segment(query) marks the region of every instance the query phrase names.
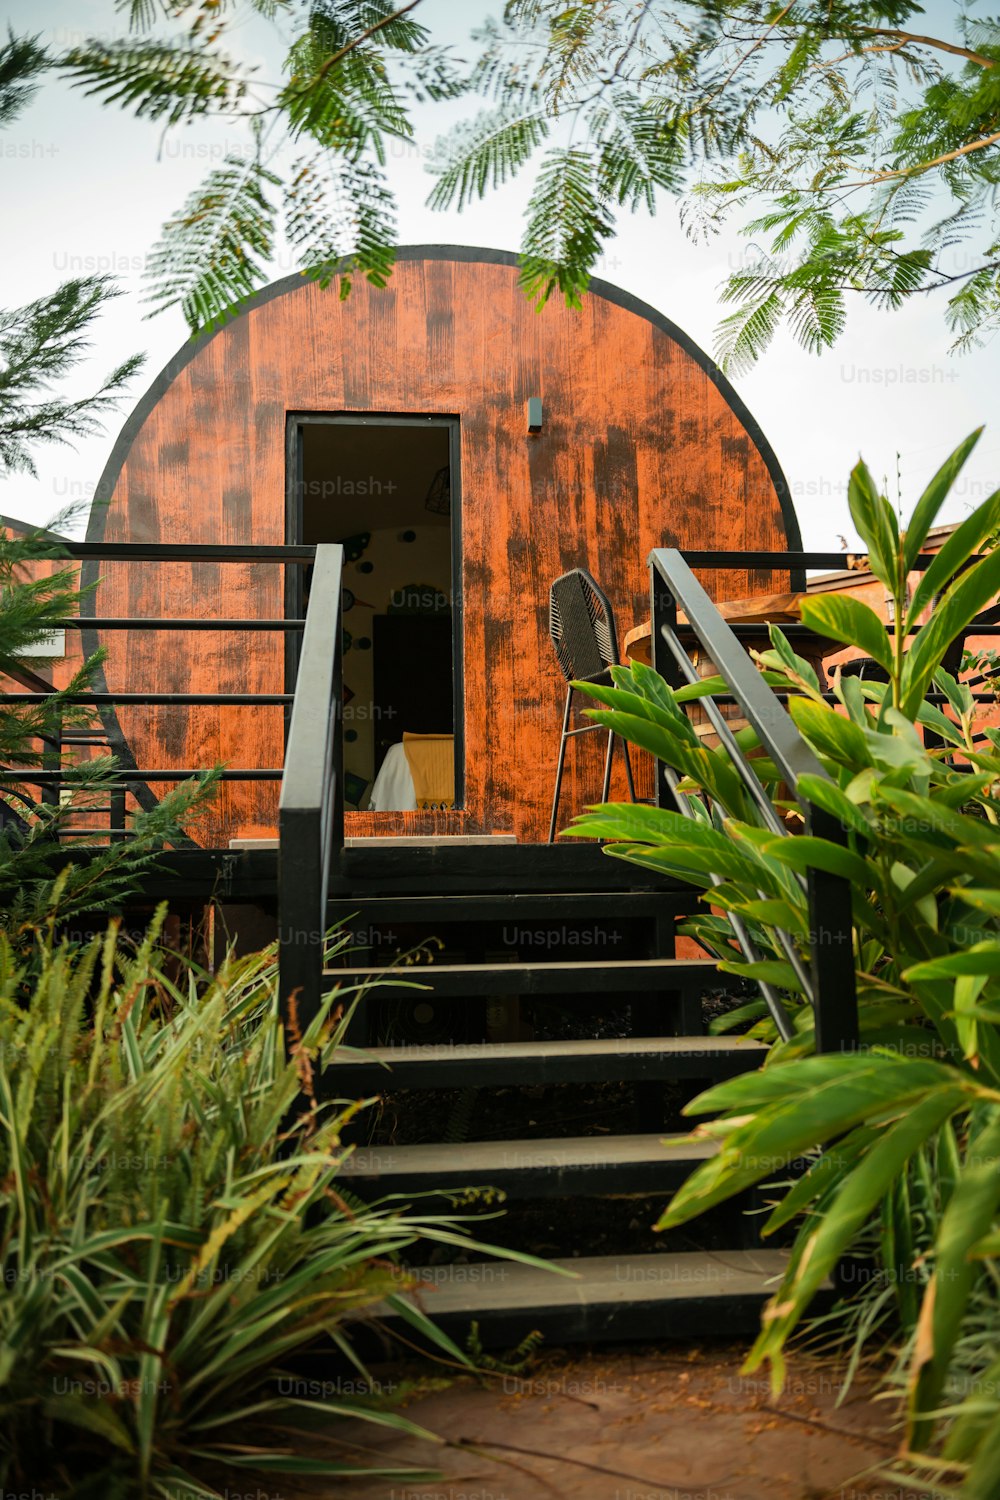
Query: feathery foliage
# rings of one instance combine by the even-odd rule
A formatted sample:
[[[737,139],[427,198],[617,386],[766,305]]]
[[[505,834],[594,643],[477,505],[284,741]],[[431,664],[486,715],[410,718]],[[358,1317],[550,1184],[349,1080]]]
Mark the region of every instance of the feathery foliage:
[[[42,442],[64,442],[99,431],[102,419],[116,407],[126,385],[142,365],[142,356],[131,356],[108,375],[93,395],[74,400],[49,394],[52,383],[64,377],[91,347],[87,332],[98,312],[119,293],[106,277],[87,277],[69,280],[52,293],[17,309],[0,309],[0,473],[16,471],[35,473],[29,445]]]
[[[231,153],[189,197],[178,218],[168,222],[149,259],[149,274],[154,286],[148,299],[156,304],[157,311],[179,304],[191,328],[208,327],[220,322],[265,279],[265,269],[274,249],[274,210],[266,192],[280,183],[278,177],[264,166],[259,154],[242,157]]]
[[[36,89],[38,80],[48,66],[50,60],[45,50],[38,45],[38,38],[18,37],[8,27],[8,39],[0,47],[0,129],[17,116],[30,101]]]
[[[75,1500],[110,1495],[217,1500],[242,1473],[250,1487],[270,1475],[319,1475],[345,1482],[368,1471],[403,1482],[436,1476],[363,1459],[336,1438],[345,1417],[442,1442],[384,1405],[351,1344],[351,1325],[385,1305],[401,1314],[453,1361],[468,1361],[405,1294],[416,1284],[400,1257],[418,1238],[455,1247],[468,1243],[456,1217],[403,1209],[396,1201],[348,1205],[337,1189],[338,1168],[349,1151],[340,1133],[365,1102],[318,1098],[319,1081],[336,1045],[340,1011],[351,998],[334,990],[303,1035],[291,1019],[287,1053],[279,1012],[275,952],[231,958],[211,977],[156,949],[158,922],[131,954],[114,925],[80,952],[42,941],[33,984],[0,933],[0,1317],[0,1476],[7,1490],[31,1486]],[[346,1378],[324,1382],[321,1397],[296,1361],[322,1346],[327,1364],[339,1356]]]
[[[536,135],[565,130],[575,162],[593,164],[598,189],[586,210],[591,233],[551,233],[546,220],[560,207],[542,185],[552,161],[543,155],[521,247],[530,262],[537,244],[562,238],[559,263],[525,278],[530,294],[541,302],[558,288],[572,305],[585,287],[621,209],[654,208],[659,191],[681,194],[681,218],[692,235],[711,234],[736,212],[750,211],[745,234],[770,237],[726,282],[723,297],[737,309],[723,320],[719,334],[720,361],[738,372],[758,359],[784,322],[807,349],[819,352],[840,337],[851,292],[889,310],[918,294],[942,291],[957,347],[969,347],[1000,326],[997,188],[1000,181],[1000,22],[956,6],[952,23],[927,36],[919,4],[896,0],[860,7],[848,0],[815,0],[779,8],[760,0],[672,0],[565,7],[559,0],[508,0],[502,20],[483,27],[469,86],[489,100],[500,117],[530,101]],[[431,168],[441,176],[430,202],[462,204],[526,165],[522,140],[461,126],[448,137]]]
[[[622,213],[654,210],[663,192],[675,196],[688,233],[708,236],[737,214],[751,243],[746,265],[732,270],[722,296],[732,307],[719,329],[719,357],[738,372],[759,358],[783,323],[809,351],[831,347],[843,329],[852,294],[890,311],[915,296],[940,292],[957,348],[969,348],[1000,327],[1000,22],[961,5],[927,32],[918,0],[809,0],[777,8],[767,0],[614,0],[567,7],[562,0],[512,0],[474,35],[472,59],[462,62],[414,17],[421,0],[228,0],[126,0],[132,33],[127,40],[93,40],[57,57],[13,36],[0,58],[0,97],[21,98],[47,67],[106,103],[171,126],[217,115],[246,128],[249,137],[168,222],[150,270],[155,309],[180,304],[194,330],[214,324],[264,281],[277,227],[267,188],[281,188],[288,238],[307,272],[325,282],[357,273],[382,286],[392,264],[395,208],[383,176],[387,141],[412,138],[411,104],[477,95],[483,110],[441,139],[427,165],[436,178],[430,205],[463,208],[538,163],[522,243],[524,287],[538,304],[557,291],[576,306]],[[227,27],[251,14],[280,24],[273,43],[284,59],[282,78],[272,81],[233,63],[225,49]],[[210,267],[200,281],[192,269],[207,251]],[[304,203],[316,210],[316,232],[308,233]]]

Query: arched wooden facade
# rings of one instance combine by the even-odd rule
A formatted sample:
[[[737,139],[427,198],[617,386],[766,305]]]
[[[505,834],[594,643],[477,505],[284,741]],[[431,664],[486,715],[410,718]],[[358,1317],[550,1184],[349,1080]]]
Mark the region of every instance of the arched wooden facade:
[[[404,248],[386,291],[357,282],[347,301],[296,275],[263,290],[233,322],[185,347],[162,373],[124,427],[101,482],[88,539],[105,541],[275,544],[289,541],[287,436],[290,416],[352,413],[458,418],[457,524],[464,705],[464,805],[450,812],[348,813],[347,834],[514,834],[526,842],[545,838],[564,687],[548,637],[548,588],[553,577],[579,564],[590,568],[614,603],[621,635],[649,612],[646,556],[652,547],[779,549],[801,546],[794,514],[777,461],[750,415],[708,358],[656,311],[605,283],[595,282],[579,313],[554,300],[537,314],[518,289],[515,256],[461,247]],[[285,672],[281,635],[107,633],[105,675],[110,691],[282,691]],[[281,567],[193,562],[180,564],[101,564],[92,611],[105,616],[280,616],[284,611]],[[283,716],[279,708],[122,708],[111,723],[121,753],[140,767],[281,766]],[[277,786],[228,783],[197,840],[215,846],[276,831]],[[597,735],[575,741],[564,790],[566,814],[599,791]],[[780,575],[704,574],[705,584],[718,599],[782,587]],[[533,396],[542,401],[543,430],[529,435],[526,407]]]

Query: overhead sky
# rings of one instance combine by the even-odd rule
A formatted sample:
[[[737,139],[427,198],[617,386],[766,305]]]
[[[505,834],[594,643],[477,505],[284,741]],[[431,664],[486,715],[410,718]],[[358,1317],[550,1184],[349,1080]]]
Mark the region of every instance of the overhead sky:
[[[229,147],[245,148],[246,137],[218,121],[170,132],[99,104],[60,80],[45,84],[31,105],[0,137],[3,183],[1,305],[13,307],[49,292],[69,276],[105,271],[117,277],[123,293],[96,325],[92,356],[72,382],[80,394],[128,354],[141,349],[148,359],[121,411],[102,435],[70,447],[37,448],[38,478],[11,476],[0,487],[0,513],[44,523],[72,504],[82,508],[70,530],[81,531],[85,510],[122,421],[157,373],[189,336],[179,309],[146,320],[142,268],[161,226]],[[809,355],[783,333],[755,370],[733,382],[768,436],[788,479],[806,547],[839,549],[841,535],[856,545],[846,501],[846,477],[860,453],[906,513],[936,466],[975,425],[988,427],[943,519],[959,520],[1000,484],[1000,341],[965,356],[951,355],[941,293],[915,299],[899,313],[879,313],[858,299],[841,342],[821,356]],[[626,217],[597,274],[651,304],[710,352],[721,311],[717,293],[726,275],[747,259],[748,242],[729,230],[706,246],[685,238],[673,203],[663,198],[656,216]],[[531,181],[526,175],[462,213],[433,213],[423,202],[434,183],[424,168],[442,128],[474,111],[475,100],[417,109],[415,142],[390,144],[390,175],[400,202],[400,242],[479,245],[516,251]],[[111,0],[7,0],[7,21],[18,32],[38,33],[56,48],[125,30]],[[465,49],[472,26],[499,6],[489,0],[423,0],[418,15],[440,39]],[[276,29],[254,19],[229,35],[229,51],[255,59],[262,79],[276,80],[284,48]],[[947,26],[952,0],[927,5],[927,28]],[[274,280],[297,268],[285,253],[272,265]]]

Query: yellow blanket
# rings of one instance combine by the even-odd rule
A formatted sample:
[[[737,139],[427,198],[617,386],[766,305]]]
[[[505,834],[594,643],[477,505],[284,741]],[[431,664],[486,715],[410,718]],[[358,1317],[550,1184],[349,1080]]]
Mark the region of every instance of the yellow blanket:
[[[413,781],[418,809],[449,808],[454,806],[455,793],[454,782],[454,736],[442,734],[414,734],[403,732],[403,746]]]

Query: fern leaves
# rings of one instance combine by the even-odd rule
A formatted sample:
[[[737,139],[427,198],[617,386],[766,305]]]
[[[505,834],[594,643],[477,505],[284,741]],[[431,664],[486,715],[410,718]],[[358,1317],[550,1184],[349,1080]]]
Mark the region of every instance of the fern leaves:
[[[95,96],[105,103],[132,110],[138,116],[174,125],[214,112],[235,110],[245,99],[247,84],[225,57],[207,54],[193,45],[125,41],[105,43],[94,42],[69,51],[60,61],[60,66],[85,94]]]
[[[612,232],[613,222],[598,189],[595,169],[588,152],[579,149],[555,148],[546,155],[539,172],[536,188],[530,201],[528,223],[522,246],[520,283],[530,298],[541,307],[555,289],[560,290],[569,306],[578,307],[606,238]]]
[[[392,271],[396,227],[394,202],[380,171],[370,164],[322,154],[296,163],[286,191],[286,231],[290,243],[298,251],[305,274],[324,287],[340,275],[340,297],[349,295],[352,273],[362,273],[374,286],[385,286]]]
[[[258,156],[244,158],[231,154],[188,199],[179,216],[167,223],[150,257],[149,275],[155,287],[148,300],[155,302],[155,312],[178,304],[192,329],[212,327],[222,322],[265,281],[274,246],[275,212],[267,193],[280,185],[280,178],[263,165]]]
[[[500,187],[513,178],[548,135],[548,126],[541,105],[527,111],[505,105],[495,110],[482,113],[464,129],[437,143],[437,154],[428,167],[439,179],[428,200],[429,206],[439,210],[455,207],[460,211],[476,198],[483,199],[488,189]]]

